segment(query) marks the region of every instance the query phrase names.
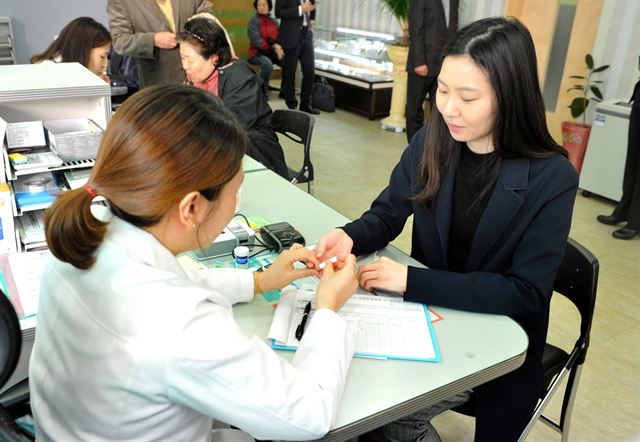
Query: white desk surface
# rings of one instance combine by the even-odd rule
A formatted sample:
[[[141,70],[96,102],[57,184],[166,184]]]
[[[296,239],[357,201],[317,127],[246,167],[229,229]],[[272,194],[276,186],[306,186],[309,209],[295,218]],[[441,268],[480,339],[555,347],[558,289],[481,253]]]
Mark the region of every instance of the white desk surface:
[[[516,369],[523,363],[529,340],[520,326],[508,317],[464,312],[432,306],[444,319],[433,324],[443,361],[435,363],[354,358],[348,375],[345,392],[335,424],[324,440],[347,440],[458,393],[465,391]],[[349,219],[269,171],[246,174],[242,192],[242,213],[246,215],[260,215],[273,222],[287,221],[299,230],[309,243],[314,243],[331,227],[343,225]],[[274,310],[259,295],[252,302],[234,307],[235,317],[244,331],[266,337]],[[406,263],[419,264],[394,247],[388,247],[380,254]],[[284,358],[291,359],[294,353],[279,351]]]
[[[243,169],[244,173],[249,173],[259,171],[268,170],[266,166],[252,158],[247,155],[245,155],[243,159]]]

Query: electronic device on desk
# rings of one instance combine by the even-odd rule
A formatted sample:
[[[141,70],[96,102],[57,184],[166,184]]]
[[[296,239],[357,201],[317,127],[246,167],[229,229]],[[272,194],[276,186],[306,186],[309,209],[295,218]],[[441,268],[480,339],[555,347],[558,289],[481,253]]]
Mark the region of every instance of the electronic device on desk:
[[[279,223],[271,224],[263,226],[260,230],[261,237],[267,246],[271,247],[274,251],[278,253],[296,243],[303,245],[306,244],[304,237],[292,226],[286,222],[281,222]]]
[[[219,236],[214,239],[213,243],[203,249],[194,250],[193,254],[197,260],[205,260],[231,254],[234,248],[241,245],[250,247],[254,245],[255,237],[255,232],[245,224],[235,221],[231,221]]]

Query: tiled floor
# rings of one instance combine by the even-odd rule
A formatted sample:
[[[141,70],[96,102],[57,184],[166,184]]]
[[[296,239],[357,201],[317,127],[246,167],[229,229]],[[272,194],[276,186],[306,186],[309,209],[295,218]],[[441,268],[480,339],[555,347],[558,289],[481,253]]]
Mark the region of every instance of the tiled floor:
[[[570,441],[640,441],[640,237],[630,241],[622,241],[611,238],[613,228],[599,224],[595,219],[597,214],[609,214],[613,207],[612,203],[595,197],[587,198],[579,194],[576,200],[571,236],[585,246],[600,260],[600,276],[595,316],[591,334],[591,345],[584,368],[574,408]],[[367,118],[342,110],[317,116],[312,145],[312,160],[315,167],[315,196],[350,218],[358,217],[386,184],[390,173],[406,146],[406,135],[381,130],[379,120],[371,122]],[[552,314],[549,341],[569,349],[577,335],[579,317],[572,306],[558,297],[552,299]],[[473,419],[448,411],[433,421],[444,441],[473,440]],[[538,423],[528,438],[529,441],[560,441],[560,436],[542,423]],[[410,246],[410,221],[394,244],[407,253]],[[559,409],[562,395],[558,395],[547,409],[553,417]],[[302,156],[285,145],[288,162]],[[277,93],[272,92],[272,108],[284,108],[284,103],[276,98]]]

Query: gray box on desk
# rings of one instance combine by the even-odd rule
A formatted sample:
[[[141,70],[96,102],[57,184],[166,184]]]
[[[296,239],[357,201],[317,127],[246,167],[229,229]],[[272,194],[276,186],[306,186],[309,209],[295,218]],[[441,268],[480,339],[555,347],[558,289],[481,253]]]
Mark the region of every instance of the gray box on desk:
[[[85,118],[77,118],[75,119],[51,120],[43,123],[48,132],[50,147],[53,152],[65,162],[92,159],[96,158],[97,152],[100,144],[103,131],[97,124],[92,121]]]

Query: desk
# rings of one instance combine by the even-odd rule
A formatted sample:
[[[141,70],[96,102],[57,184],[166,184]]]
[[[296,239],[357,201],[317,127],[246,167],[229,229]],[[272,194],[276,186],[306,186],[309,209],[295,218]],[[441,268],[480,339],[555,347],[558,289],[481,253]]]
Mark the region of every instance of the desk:
[[[244,173],[250,173],[260,171],[269,170],[266,166],[252,158],[247,155],[244,155],[243,162],[243,169]]]
[[[432,363],[354,358],[348,376],[345,390],[338,416],[331,430],[322,440],[340,441],[349,439],[440,401],[454,394],[465,391],[516,369],[524,362],[528,339],[521,327],[508,317],[464,312],[437,307],[434,308],[445,319],[434,324],[435,335],[441,351],[442,363]],[[287,221],[297,228],[309,243],[314,243],[331,227],[343,225],[348,219],[270,171],[246,174],[242,191],[243,213],[247,215],[260,215],[273,222]],[[235,318],[246,333],[266,337],[273,314],[272,308],[259,295],[251,303],[234,306]],[[378,254],[405,263],[419,266],[421,265],[391,245]],[[291,360],[294,353],[281,351],[280,356]]]

